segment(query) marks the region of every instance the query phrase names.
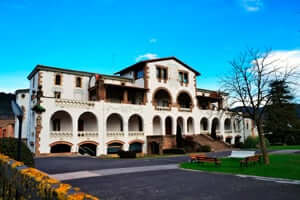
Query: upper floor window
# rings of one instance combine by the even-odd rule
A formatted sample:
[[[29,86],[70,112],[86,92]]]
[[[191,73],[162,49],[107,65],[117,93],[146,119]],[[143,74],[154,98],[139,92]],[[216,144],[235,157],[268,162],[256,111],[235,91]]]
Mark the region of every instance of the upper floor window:
[[[80,77],[76,77],[76,86],[77,88],[81,88],[82,86],[82,78]]]
[[[180,71],[179,74],[179,80],[182,84],[183,83],[187,84],[188,82],[188,72],[184,72]]]
[[[144,70],[143,69],[136,72],[135,73],[135,79],[139,79],[144,77]]]
[[[55,85],[61,85],[61,75],[60,74],[56,74],[55,77]]]
[[[54,96],[56,99],[60,99],[61,97],[61,92],[56,91],[54,92]]]
[[[165,82],[168,78],[168,72],[166,67],[163,67],[157,66],[156,71],[156,75],[159,80],[165,80]]]

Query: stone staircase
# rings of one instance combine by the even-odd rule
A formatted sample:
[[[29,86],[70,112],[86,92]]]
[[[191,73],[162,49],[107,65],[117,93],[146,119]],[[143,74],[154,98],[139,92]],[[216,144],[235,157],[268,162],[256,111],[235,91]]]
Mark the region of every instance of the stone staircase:
[[[220,151],[227,150],[231,149],[230,145],[222,141],[216,140],[211,137],[211,136],[204,134],[200,134],[196,135],[193,135],[193,140],[201,145],[208,145],[210,146],[212,151]]]

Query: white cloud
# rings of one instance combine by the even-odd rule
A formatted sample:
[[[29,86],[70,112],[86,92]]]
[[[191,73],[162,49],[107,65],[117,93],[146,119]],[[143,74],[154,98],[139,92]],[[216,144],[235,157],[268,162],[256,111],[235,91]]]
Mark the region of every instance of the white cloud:
[[[143,60],[151,59],[155,59],[159,57],[158,56],[157,54],[149,53],[145,53],[147,54],[140,55],[136,58],[136,62]]]
[[[156,38],[152,38],[148,41],[151,43],[156,43],[157,41],[157,39]]]
[[[241,0],[241,4],[243,8],[244,7],[245,10],[249,12],[256,12],[260,10],[263,6],[263,4],[262,0]]]

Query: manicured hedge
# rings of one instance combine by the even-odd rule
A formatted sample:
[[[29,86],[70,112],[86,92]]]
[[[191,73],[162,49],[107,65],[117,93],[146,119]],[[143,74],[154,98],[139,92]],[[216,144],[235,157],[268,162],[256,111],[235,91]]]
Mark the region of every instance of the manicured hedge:
[[[1,153],[10,157],[16,160],[17,158],[17,153],[18,139],[12,138],[1,138],[0,141],[0,153]],[[28,166],[33,167],[34,165],[33,153],[32,153],[24,142],[21,142],[21,159],[20,161],[24,163],[24,164]]]
[[[205,145],[201,146],[201,152],[211,152],[211,147],[208,145]]]
[[[259,147],[260,143],[259,142],[259,137],[248,136],[245,141],[243,147],[244,148],[255,148]],[[265,138],[265,143],[268,148],[270,145],[270,144],[267,138]]]
[[[17,190],[18,192],[19,199],[35,199],[68,200],[95,200],[99,199],[88,194],[81,192],[79,188],[75,188],[68,184],[61,183],[61,182],[55,179],[51,178],[46,174],[36,169],[28,167],[21,162],[18,162],[0,153],[0,197],[3,197],[3,199],[15,199]]]

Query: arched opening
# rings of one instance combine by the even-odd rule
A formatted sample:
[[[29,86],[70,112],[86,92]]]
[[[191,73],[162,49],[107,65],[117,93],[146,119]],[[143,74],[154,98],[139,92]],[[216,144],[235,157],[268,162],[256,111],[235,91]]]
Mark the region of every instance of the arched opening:
[[[83,155],[85,155],[96,156],[97,152],[97,145],[92,143],[83,143],[85,144],[81,144],[79,147],[79,153]]]
[[[238,135],[236,136],[235,137],[234,144],[239,144],[241,141],[241,137],[242,136]]]
[[[142,132],[143,130],[143,121],[141,117],[139,115],[135,114],[133,115],[129,118],[128,127],[128,131],[131,132]]]
[[[165,135],[172,135],[172,119],[169,115],[165,120]]]
[[[184,121],[182,117],[178,117],[177,120],[176,136],[176,143],[178,148],[182,147],[183,145],[183,138],[182,138],[184,127]]]
[[[226,120],[225,118],[224,124],[224,128],[226,131],[230,131],[231,129],[231,120],[227,118]]]
[[[187,132],[190,134],[194,134],[194,121],[192,117],[189,117],[187,121]]]
[[[159,143],[155,142],[151,142],[150,144],[149,142],[150,149],[150,153],[153,154],[159,154],[160,153],[159,148]]]
[[[229,144],[231,144],[232,138],[233,137],[229,136],[227,138],[226,136],[225,142]]]
[[[215,139],[217,139],[217,132],[219,132],[220,128],[219,124],[219,120],[218,118],[214,118],[212,121],[211,133],[211,137]]]
[[[135,143],[131,143],[129,147],[129,151],[135,152],[138,153],[142,153],[142,150],[143,144],[139,142],[133,142]]]
[[[155,116],[153,119],[153,134],[156,135],[160,135],[162,134],[162,130],[161,119],[159,116]]]
[[[208,131],[208,119],[204,117],[204,118],[201,119],[200,124],[200,130],[206,132],[204,131]]]
[[[71,146],[67,144],[56,144],[52,146],[51,145],[51,149],[50,152],[53,153],[67,153],[71,152]]]
[[[107,131],[110,132],[123,132],[123,123],[122,118],[119,114],[113,113],[115,114],[111,114],[107,119]]]
[[[93,113],[89,112],[84,112],[86,113],[81,114],[78,120],[78,131],[80,135],[80,132],[97,132],[98,130],[97,119],[95,115]]]
[[[123,149],[123,144],[118,142],[115,142],[108,144],[107,151],[108,154],[116,154]]]
[[[156,91],[154,95],[154,103],[155,107],[159,109],[168,108],[170,107],[172,102],[171,97],[167,90],[163,89],[160,89]]]
[[[178,95],[177,100],[177,104],[178,104],[180,108],[185,109],[191,109],[192,103],[192,102],[191,98],[188,93],[184,92],[182,92]]]
[[[56,111],[52,116],[50,120],[51,121],[50,126],[50,130],[53,131],[58,132],[62,131],[67,132],[72,132],[72,119],[70,114],[65,111]]]

